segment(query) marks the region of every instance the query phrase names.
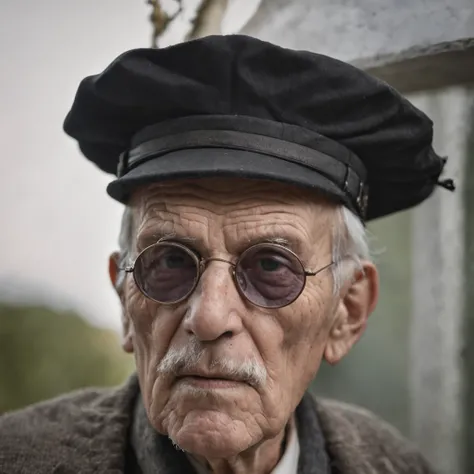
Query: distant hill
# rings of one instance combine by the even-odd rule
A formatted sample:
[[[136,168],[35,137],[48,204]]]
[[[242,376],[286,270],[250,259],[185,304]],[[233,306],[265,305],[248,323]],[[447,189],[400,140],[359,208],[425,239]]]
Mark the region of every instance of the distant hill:
[[[0,413],[10,410],[72,390],[87,386],[107,386],[121,383],[133,369],[133,358],[122,352],[117,335],[114,331],[93,327],[82,318],[72,312],[46,308],[42,306],[17,306],[10,303],[0,303]]]

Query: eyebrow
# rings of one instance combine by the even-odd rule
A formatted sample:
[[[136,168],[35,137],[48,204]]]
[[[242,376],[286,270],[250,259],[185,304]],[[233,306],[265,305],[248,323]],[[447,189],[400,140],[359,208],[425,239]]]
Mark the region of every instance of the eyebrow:
[[[147,247],[156,243],[161,240],[170,240],[180,242],[185,244],[191,242],[198,242],[201,240],[190,236],[181,235],[176,232],[171,232],[155,231],[151,233],[147,232],[142,234],[137,237],[137,248],[140,252]]]
[[[240,253],[250,246],[262,243],[270,243],[280,245],[298,254],[303,251],[304,247],[303,243],[297,238],[293,236],[289,235],[263,234],[265,235],[257,235],[249,239],[244,242],[237,244],[237,248]]]
[[[232,247],[236,255],[240,254],[248,248],[254,245],[262,243],[268,243],[277,244],[289,249],[299,255],[305,247],[299,239],[290,235],[260,234],[253,237],[236,243]],[[161,240],[169,240],[181,243],[189,246],[190,242],[195,248],[203,246],[203,242],[200,238],[182,234],[178,232],[165,232],[157,230],[153,232],[148,232],[138,236],[137,241],[137,251],[142,251],[147,247],[156,243]]]
[[[286,247],[291,248],[292,246],[291,242],[289,239],[281,237],[275,236],[257,236],[253,238],[246,241],[247,246],[248,245],[253,245],[261,243],[268,243],[277,244]]]

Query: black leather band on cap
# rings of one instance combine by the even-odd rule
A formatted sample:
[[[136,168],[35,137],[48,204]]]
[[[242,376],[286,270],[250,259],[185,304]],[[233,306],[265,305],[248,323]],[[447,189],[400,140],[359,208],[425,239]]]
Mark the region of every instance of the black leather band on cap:
[[[358,211],[361,218],[365,217],[367,202],[367,188],[364,181],[365,177],[365,168],[356,155],[344,153],[344,159],[339,159],[324,152],[295,143],[277,138],[246,132],[231,130],[189,130],[148,140],[121,154],[117,172],[118,178],[123,177],[131,170],[150,160],[155,159],[174,151],[197,148],[215,148],[239,150],[259,153],[302,165],[329,179],[348,196],[354,207]],[[356,163],[359,173],[350,165]]]

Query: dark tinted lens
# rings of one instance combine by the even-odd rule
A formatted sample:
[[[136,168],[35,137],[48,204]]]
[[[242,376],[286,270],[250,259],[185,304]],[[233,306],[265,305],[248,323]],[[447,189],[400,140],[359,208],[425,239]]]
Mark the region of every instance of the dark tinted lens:
[[[248,300],[257,305],[270,308],[283,307],[294,301],[299,295],[304,287],[305,279],[304,269],[298,258],[288,251],[279,247],[263,244],[251,248],[242,255],[236,267],[236,279],[241,291]]]
[[[184,298],[193,290],[198,274],[198,265],[197,260],[192,253],[179,245],[170,243],[158,243],[144,250],[135,263],[134,277],[137,284],[145,295],[156,301],[164,303],[170,303],[175,302]]]

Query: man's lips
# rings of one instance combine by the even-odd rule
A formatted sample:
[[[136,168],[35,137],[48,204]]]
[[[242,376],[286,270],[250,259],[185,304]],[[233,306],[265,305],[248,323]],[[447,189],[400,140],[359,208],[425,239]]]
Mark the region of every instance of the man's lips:
[[[179,374],[176,379],[180,382],[197,387],[202,388],[234,388],[247,382],[241,379],[234,378],[223,374],[208,374],[196,373],[191,373]]]

